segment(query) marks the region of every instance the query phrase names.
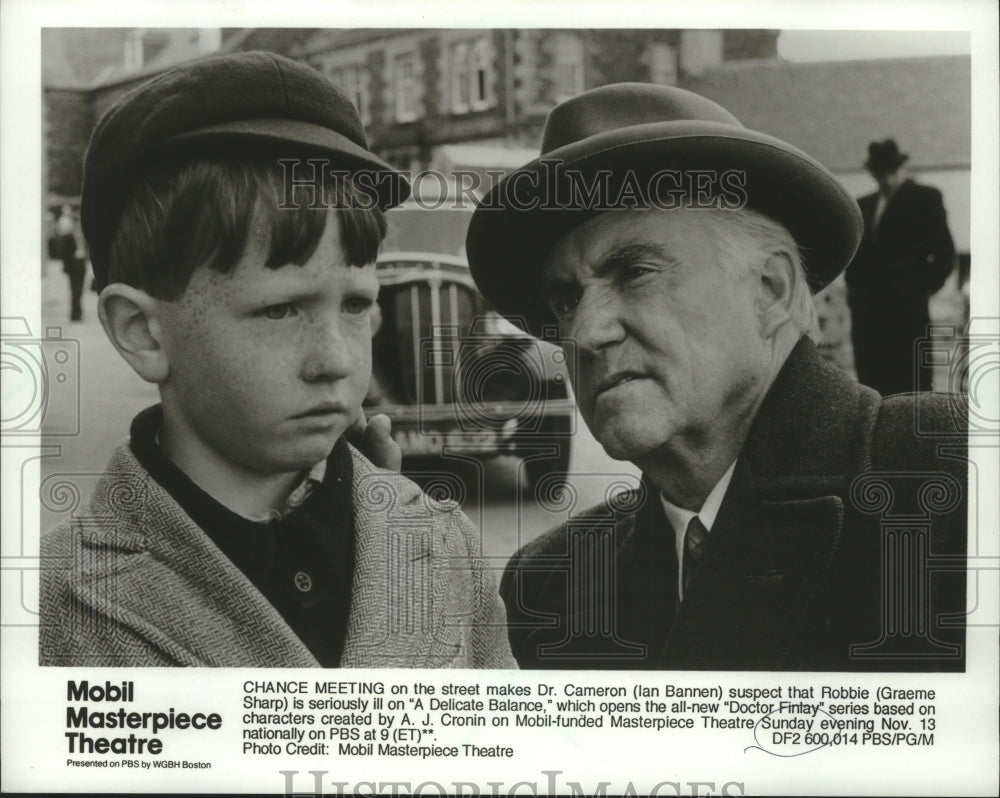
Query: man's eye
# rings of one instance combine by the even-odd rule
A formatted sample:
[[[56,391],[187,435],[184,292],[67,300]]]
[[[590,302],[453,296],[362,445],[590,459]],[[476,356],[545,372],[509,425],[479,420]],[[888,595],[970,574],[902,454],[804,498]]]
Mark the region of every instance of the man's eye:
[[[564,318],[573,312],[579,301],[580,295],[578,291],[570,289],[552,291],[548,296],[547,301],[550,309],[557,318]]]
[[[356,315],[364,313],[371,309],[374,302],[370,297],[357,296],[347,298],[344,303],[344,309],[347,313]]]
[[[621,281],[626,283],[638,280],[652,273],[654,269],[648,266],[640,264],[633,264],[622,269],[619,274]]]
[[[282,303],[264,308],[260,313],[261,316],[271,320],[280,320],[292,316],[297,316],[299,312],[297,308],[292,303]]]

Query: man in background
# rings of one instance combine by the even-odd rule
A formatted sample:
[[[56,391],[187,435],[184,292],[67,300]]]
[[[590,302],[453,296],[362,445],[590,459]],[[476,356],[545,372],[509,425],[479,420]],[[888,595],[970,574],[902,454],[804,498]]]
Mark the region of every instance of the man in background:
[[[76,221],[72,210],[69,205],[64,205],[57,220],[54,238],[54,254],[63,264],[63,270],[69,279],[71,295],[71,321],[82,321],[82,294],[86,271],[86,261],[84,249],[80,238],[77,234]]]
[[[910,156],[901,152],[893,139],[870,143],[866,167],[878,185],[878,191],[858,199],[864,222],[864,234],[858,251],[845,274],[852,319],[852,339],[858,380],[884,394],[931,390],[931,367],[916,362],[914,342],[925,335],[929,319],[928,298],[943,286],[953,267],[954,250],[940,191],[905,178],[900,169]]]

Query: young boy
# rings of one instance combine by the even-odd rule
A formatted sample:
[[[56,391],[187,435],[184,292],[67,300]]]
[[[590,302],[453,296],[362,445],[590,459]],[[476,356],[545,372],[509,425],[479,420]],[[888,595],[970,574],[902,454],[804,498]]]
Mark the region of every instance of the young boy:
[[[86,158],[81,217],[100,291],[100,320],[111,342],[140,377],[158,385],[162,404],[139,413],[96,489],[87,512],[42,538],[40,661],[45,665],[296,667],[512,667],[502,606],[480,555],[476,532],[458,508],[433,503],[401,475],[377,468],[342,438],[359,416],[371,373],[371,317],[379,289],[373,262],[386,229],[383,211],[407,197],[406,179],[370,152],[357,111],[331,83],[307,66],[264,52],[211,58],[171,70],[124,96],[97,124]]]

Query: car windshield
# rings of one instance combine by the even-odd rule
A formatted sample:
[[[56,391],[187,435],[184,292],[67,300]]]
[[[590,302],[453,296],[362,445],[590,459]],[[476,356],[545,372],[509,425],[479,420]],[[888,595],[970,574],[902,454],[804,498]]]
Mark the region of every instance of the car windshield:
[[[388,232],[384,243],[381,248],[381,253],[402,252],[430,252],[464,257],[466,232],[473,208],[470,202],[466,200],[464,208],[452,207],[447,203],[438,208],[426,207],[410,202],[387,213]]]

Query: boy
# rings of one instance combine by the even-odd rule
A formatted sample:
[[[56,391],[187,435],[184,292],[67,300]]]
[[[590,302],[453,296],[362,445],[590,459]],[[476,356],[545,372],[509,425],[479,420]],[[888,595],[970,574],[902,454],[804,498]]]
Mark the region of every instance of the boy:
[[[410,193],[405,179],[369,151],[357,111],[331,83],[307,66],[265,52],[211,58],[171,70],[124,96],[98,123],[87,152],[82,200],[83,225],[100,291],[100,320],[111,342],[141,378],[157,384],[162,403],[139,414],[95,491],[88,512],[43,537],[40,662],[48,665],[303,667],[512,667],[501,605],[479,553],[475,530],[456,507],[436,505],[404,477],[375,467],[341,437],[358,418],[371,373],[371,317],[379,289],[373,262],[386,229],[383,213]]]

